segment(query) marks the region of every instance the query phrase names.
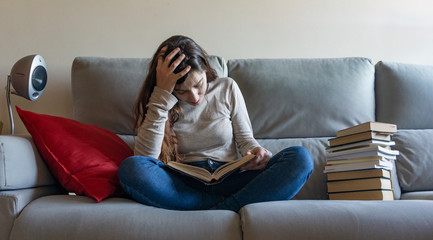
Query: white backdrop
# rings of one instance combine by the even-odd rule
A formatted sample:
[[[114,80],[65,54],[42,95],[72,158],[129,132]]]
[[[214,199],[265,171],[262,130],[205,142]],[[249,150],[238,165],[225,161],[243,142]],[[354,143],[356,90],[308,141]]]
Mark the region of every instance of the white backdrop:
[[[20,58],[27,55],[37,53],[44,57],[48,66],[48,85],[42,97],[34,103],[13,95],[12,102],[26,110],[65,117],[72,117],[72,106],[70,84],[70,72],[71,64],[75,56],[140,57],[150,57],[160,42],[175,34],[183,34],[192,37],[211,54],[220,55],[227,59],[240,58],[299,58],[344,57],[360,56],[370,58],[375,62],[380,60],[433,65],[433,0],[365,0],[361,1],[333,0],[203,0],[92,0],[57,1],[53,0],[0,0],[0,88],[6,85],[6,80],[12,66]],[[9,131],[5,91],[0,90],[0,121],[4,122],[3,134]],[[16,133],[26,132],[15,112]]]

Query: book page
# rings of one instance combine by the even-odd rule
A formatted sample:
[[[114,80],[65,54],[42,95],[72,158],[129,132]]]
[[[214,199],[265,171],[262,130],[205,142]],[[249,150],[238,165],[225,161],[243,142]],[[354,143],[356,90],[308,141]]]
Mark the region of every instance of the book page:
[[[211,181],[212,180],[212,176],[210,172],[203,168],[198,167],[187,164],[176,162],[170,162],[166,164],[173,169],[189,175],[199,179],[207,181]]]
[[[256,156],[251,154],[232,162],[230,162],[220,167],[213,173],[213,177],[216,179],[219,179],[228,173],[241,167],[241,166],[255,158],[256,158]]]

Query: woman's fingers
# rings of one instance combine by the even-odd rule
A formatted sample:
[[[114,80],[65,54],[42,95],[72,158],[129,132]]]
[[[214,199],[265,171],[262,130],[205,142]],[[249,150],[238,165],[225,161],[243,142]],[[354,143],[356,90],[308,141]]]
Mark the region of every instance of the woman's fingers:
[[[158,66],[160,70],[169,73],[167,74],[174,73],[174,71],[185,58],[185,54],[182,54],[175,59],[170,66],[170,63],[175,56],[179,53],[180,49],[181,48],[177,48],[173,50],[164,58],[164,55],[168,47],[166,46],[162,48],[158,57]],[[189,70],[188,70],[182,74],[179,74],[182,76],[186,74]]]
[[[241,169],[242,170],[259,170],[264,168],[267,164],[270,159],[269,155],[267,154],[266,150],[260,147],[258,147],[256,148],[251,150],[246,153],[245,155],[253,154],[257,156],[256,158],[244,165]]]
[[[158,66],[161,66],[164,61],[164,56],[166,51],[168,47],[166,46],[164,46],[160,51],[158,55]]]
[[[174,71],[181,62],[185,59],[185,55],[183,54],[182,54],[169,66],[169,70],[170,72],[174,72]]]
[[[176,55],[180,50],[180,48],[176,48],[170,52],[165,58],[164,61],[164,65],[168,68],[170,67],[170,63],[171,61]]]
[[[158,58],[156,70],[157,71],[156,78],[156,85],[161,88],[172,93],[176,83],[180,78],[184,76],[192,69],[189,65],[184,69],[178,73],[174,73],[175,70],[181,63],[185,58],[185,54],[182,54],[175,59],[174,58],[180,51],[180,48],[177,48],[172,51],[165,57],[164,56],[166,52],[168,47],[166,46],[161,49]],[[174,60],[172,63],[173,58]]]
[[[180,72],[175,75],[177,75],[177,79],[179,79],[187,74],[191,69],[191,68],[192,67],[188,66]]]

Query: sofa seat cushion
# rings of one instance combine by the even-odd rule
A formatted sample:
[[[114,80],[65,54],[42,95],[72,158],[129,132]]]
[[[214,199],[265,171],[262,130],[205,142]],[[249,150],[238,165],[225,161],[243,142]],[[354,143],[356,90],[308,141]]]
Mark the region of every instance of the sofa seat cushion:
[[[404,200],[433,200],[433,191],[418,191],[414,192],[410,192],[404,193],[401,195],[401,199]]]
[[[400,200],[392,201],[334,201],[312,200],[291,200],[247,205],[241,210],[242,226],[244,238],[249,240],[260,239],[332,239],[356,239],[360,240],[387,239],[433,239],[433,201],[425,200],[404,201]]]
[[[31,202],[22,212],[15,222],[11,235],[11,240],[18,239],[78,239],[83,240],[132,239],[241,239],[240,218],[238,214],[232,211],[220,210],[194,211],[178,211],[161,209],[140,204],[129,199],[117,198],[110,198],[98,203],[87,197],[79,196],[60,195],[43,197]]]

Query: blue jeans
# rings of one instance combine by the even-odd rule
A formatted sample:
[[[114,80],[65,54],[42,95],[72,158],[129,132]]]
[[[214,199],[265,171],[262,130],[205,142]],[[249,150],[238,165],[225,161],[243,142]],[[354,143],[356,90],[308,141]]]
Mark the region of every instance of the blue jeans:
[[[153,158],[141,156],[133,156],[125,159],[119,167],[119,177],[122,188],[135,200],[144,204],[167,209],[188,210],[215,209],[225,209],[237,211],[245,205],[252,203],[269,201],[288,200],[295,196],[302,187],[313,171],[313,159],[309,151],[303,147],[298,146],[285,149],[272,157],[265,168],[260,170],[239,171],[232,174],[221,182],[214,185],[207,185],[199,181],[172,171],[163,163]],[[205,161],[191,164],[206,168],[212,171],[223,163],[213,161]]]

